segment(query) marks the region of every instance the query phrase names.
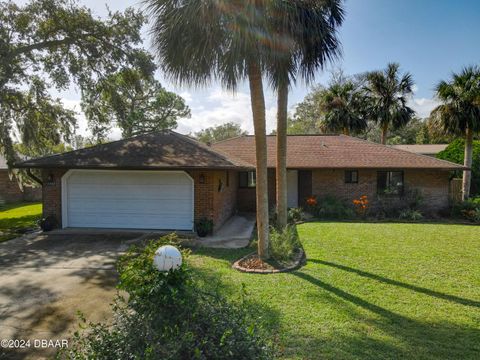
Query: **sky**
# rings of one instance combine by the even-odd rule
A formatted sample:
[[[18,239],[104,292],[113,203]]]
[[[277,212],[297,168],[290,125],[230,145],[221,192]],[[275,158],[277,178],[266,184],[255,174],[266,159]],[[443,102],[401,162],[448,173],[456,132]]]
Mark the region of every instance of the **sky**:
[[[388,62],[399,62],[402,71],[407,71],[411,73],[415,82],[415,94],[410,100],[410,104],[420,117],[426,117],[438,103],[434,97],[434,87],[440,80],[449,78],[453,72],[458,72],[465,66],[480,63],[480,0],[347,0],[344,4],[346,12],[345,20],[339,32],[339,38],[342,44],[342,58],[318,73],[315,79],[315,83],[327,84],[331,69],[342,69],[347,75],[385,68]],[[175,86],[159,74],[159,79],[167,89],[176,92],[184,97],[192,112],[191,119],[179,119],[177,131],[187,134],[198,131],[204,128],[232,121],[241,125],[244,130],[252,132],[253,127],[248,88],[246,84],[240,87],[235,94],[222,90],[219,84],[212,84],[205,88],[197,89]],[[141,2],[134,0],[80,0],[80,3],[90,7],[95,15],[106,16],[106,5],[112,10],[122,10],[129,6],[140,7]],[[290,92],[289,111],[293,113],[297,105],[311,89],[311,84],[298,83]],[[276,100],[272,91],[266,87],[267,132],[275,128]],[[66,106],[80,112],[79,99],[79,92],[73,88],[68,91],[53,94],[61,98]],[[86,133],[86,121],[83,115],[79,114],[79,133]],[[148,26],[143,31],[146,49],[151,49]],[[120,137],[119,129],[115,129],[110,136],[114,140]],[[20,4],[25,1],[17,0]]]

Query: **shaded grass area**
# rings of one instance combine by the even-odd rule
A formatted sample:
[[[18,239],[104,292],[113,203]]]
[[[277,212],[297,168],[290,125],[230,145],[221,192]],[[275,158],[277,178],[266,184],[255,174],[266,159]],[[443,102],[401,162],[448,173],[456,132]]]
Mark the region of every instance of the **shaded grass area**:
[[[459,225],[423,224],[345,223],[324,222],[303,224],[297,228],[307,255],[307,265],[296,272],[270,275],[244,274],[231,269],[231,263],[251,250],[198,249],[192,253],[191,262],[201,277],[205,277],[207,283],[219,286],[229,297],[237,298],[244,290],[252,300],[269,311],[262,311],[257,315],[266,323],[278,345],[280,357],[292,359],[369,359],[373,358],[390,359],[406,358],[425,359],[479,359],[480,350],[480,227]]]
[[[18,236],[26,229],[34,228],[37,227],[37,222],[41,217],[42,211],[42,207],[41,203],[17,203],[15,204],[11,204],[0,206],[0,242],[5,241]]]

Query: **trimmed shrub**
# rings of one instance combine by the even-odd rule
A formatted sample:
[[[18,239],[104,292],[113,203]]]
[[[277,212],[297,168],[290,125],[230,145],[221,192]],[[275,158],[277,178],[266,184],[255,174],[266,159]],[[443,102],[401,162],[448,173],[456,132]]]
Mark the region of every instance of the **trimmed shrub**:
[[[355,217],[355,213],[354,209],[343,201],[332,196],[326,196],[315,201],[311,201],[311,205],[309,205],[308,210],[316,217],[323,219],[350,219]]]
[[[454,205],[452,211],[452,215],[456,217],[462,217],[468,220],[473,222],[480,223],[480,197],[476,197],[478,198],[469,199],[460,203]]]
[[[403,220],[416,221],[423,219],[423,216],[421,212],[417,210],[407,209],[400,212],[399,219]]]
[[[423,196],[420,190],[412,188],[414,189],[407,189],[402,196],[387,196],[389,195],[378,196],[378,205],[377,214],[376,214],[378,218],[399,218],[402,213],[406,213],[410,211],[416,211],[420,212],[423,202]]]
[[[298,252],[301,247],[301,245],[297,231],[296,226],[294,225],[287,225],[283,231],[279,231],[274,228],[271,228],[269,243],[271,255],[276,261],[283,262],[291,261]]]
[[[292,208],[288,209],[288,214],[287,212],[288,219],[288,223],[293,224],[297,223],[304,220],[304,213],[302,208],[298,207],[294,208]]]
[[[175,236],[168,236],[149,243],[145,248],[133,247],[120,260],[118,264],[120,275],[119,287],[129,293],[128,300],[119,297],[114,306],[114,319],[111,325],[101,324],[85,324],[85,330],[75,333],[68,349],[63,349],[56,357],[62,359],[208,359],[271,359],[273,355],[271,348],[260,325],[257,326],[258,320],[251,318],[247,312],[248,306],[229,302],[217,292],[206,291],[194,278],[191,270],[185,262],[179,269],[168,272],[159,272],[152,265],[155,250],[161,245],[170,244],[178,245]],[[188,251],[182,250],[183,256],[188,257]]]

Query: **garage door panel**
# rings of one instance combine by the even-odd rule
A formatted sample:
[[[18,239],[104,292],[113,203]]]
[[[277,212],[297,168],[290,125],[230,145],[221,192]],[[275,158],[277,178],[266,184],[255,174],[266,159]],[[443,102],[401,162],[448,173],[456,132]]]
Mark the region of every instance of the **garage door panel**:
[[[158,229],[158,217],[153,215],[151,216],[143,216],[128,214],[122,215],[118,215],[112,216],[106,215],[99,217],[100,216],[88,215],[82,216],[82,221],[77,222],[78,217],[73,217],[74,220],[70,223],[70,227],[81,227],[104,228],[122,228],[127,229],[138,228],[138,223],[142,224],[142,229]],[[192,228],[185,228],[181,225],[191,220],[188,217],[172,216],[163,218],[164,223],[170,225],[165,225],[160,229],[171,230],[189,230]]]
[[[135,184],[142,185],[191,185],[191,180],[187,177],[179,177],[178,173],[170,174],[163,173],[161,178],[155,175],[155,173],[146,172],[144,173],[138,173],[135,175]],[[131,179],[127,176],[113,176],[110,174],[103,174],[97,173],[93,178],[91,174],[83,173],[77,173],[74,178],[69,179],[71,184],[84,184],[93,185],[97,184],[102,185],[108,184],[109,185],[131,185]]]
[[[64,203],[67,213],[67,226],[74,227],[123,228],[166,229],[191,230],[193,226],[193,187],[191,178],[185,172],[147,172],[125,171],[92,171],[76,170],[66,175],[65,182]]]
[[[122,190],[114,189],[109,189],[107,193],[101,188],[93,190],[80,190],[78,189],[70,191],[68,193],[70,199],[101,199],[107,201],[114,199],[132,201],[137,200],[157,202],[160,201],[174,201],[178,200],[180,201],[185,200],[190,201],[192,195],[191,191],[187,192],[183,191],[180,189],[166,193],[165,191],[159,190],[144,191],[137,189],[126,189]]]
[[[69,187],[69,195],[71,198],[76,197],[81,197],[85,198],[90,197],[98,197],[107,198],[111,196],[122,197],[133,199],[138,198],[149,199],[154,195],[156,200],[173,199],[182,198],[187,199],[191,199],[191,191],[186,190],[184,185],[171,185],[167,186],[163,185],[160,186],[124,185],[105,184],[97,185],[73,184],[74,186]],[[109,188],[108,193],[104,193],[104,188]]]
[[[191,205],[190,201],[186,200],[182,201],[163,201],[160,207],[156,201],[147,202],[135,200],[134,201],[124,200],[112,200],[100,202],[89,201],[89,199],[80,199],[83,203],[81,207],[77,206],[69,206],[69,213],[71,214],[80,213],[103,212],[108,214],[114,206],[116,213],[147,214],[156,214],[162,216],[168,216],[170,213],[175,215],[189,213]],[[71,203],[78,204],[74,199]]]

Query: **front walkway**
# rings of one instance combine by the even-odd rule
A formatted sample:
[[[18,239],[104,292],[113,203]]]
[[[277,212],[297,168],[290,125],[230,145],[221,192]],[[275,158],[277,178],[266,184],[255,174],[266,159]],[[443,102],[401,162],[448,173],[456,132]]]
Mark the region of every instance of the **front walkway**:
[[[252,234],[256,223],[255,214],[249,213],[236,214],[224,223],[220,229],[216,231],[213,235],[202,238],[195,239],[192,245],[197,246],[216,248],[229,248],[231,249],[247,247],[252,237]]]

